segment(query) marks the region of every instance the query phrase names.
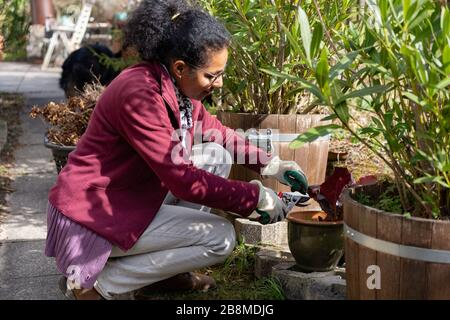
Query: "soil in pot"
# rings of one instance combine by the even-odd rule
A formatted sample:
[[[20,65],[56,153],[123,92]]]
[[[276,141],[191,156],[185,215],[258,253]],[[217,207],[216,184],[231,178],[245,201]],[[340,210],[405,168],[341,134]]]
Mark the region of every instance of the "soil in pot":
[[[288,243],[291,252],[296,261],[298,269],[304,272],[325,272],[334,270],[342,257],[344,252],[344,244],[343,221],[326,221],[326,213],[322,212],[312,211],[310,212],[291,212],[288,216]]]

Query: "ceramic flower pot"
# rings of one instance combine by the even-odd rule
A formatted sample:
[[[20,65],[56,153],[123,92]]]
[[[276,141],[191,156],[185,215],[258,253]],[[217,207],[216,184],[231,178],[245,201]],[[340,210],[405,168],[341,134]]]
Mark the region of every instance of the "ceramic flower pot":
[[[343,255],[344,251],[343,221],[327,222],[329,221],[319,221],[318,215],[324,215],[324,212],[291,212],[288,216],[288,242],[290,250],[297,263],[297,267],[303,271],[308,272],[326,272],[334,269]]]
[[[75,150],[76,146],[63,146],[55,144],[49,141],[47,135],[45,135],[44,140],[44,145],[52,151],[53,158],[55,162],[55,163],[58,175],[59,174],[63,167],[66,165],[69,153]]]

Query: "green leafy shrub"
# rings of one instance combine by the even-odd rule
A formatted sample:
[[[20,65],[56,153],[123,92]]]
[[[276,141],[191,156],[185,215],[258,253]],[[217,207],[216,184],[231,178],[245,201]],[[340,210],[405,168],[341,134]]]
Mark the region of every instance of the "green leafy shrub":
[[[337,51],[331,51],[322,41],[317,54],[311,56],[310,70],[314,76],[314,82],[294,73],[278,75],[280,79],[285,79],[310,92],[318,99],[319,103],[326,106],[331,114],[327,119],[339,120],[338,124],[318,127],[300,136],[290,146],[294,148],[343,127],[385,162],[393,172],[400,201],[404,212],[410,212],[414,215],[432,218],[450,216],[450,31],[450,13],[447,3],[430,0],[369,0],[359,22],[351,22],[342,30]],[[359,123],[352,114],[352,110],[365,112],[369,115],[365,123]],[[300,23],[306,27],[309,23],[302,13]],[[303,42],[303,50],[308,50],[308,43]]]
[[[18,60],[26,58],[26,45],[28,30],[30,23],[30,14],[27,0],[0,0],[0,35],[3,35],[4,41],[4,60]]]
[[[223,92],[223,109],[264,114],[269,113],[287,114],[292,113],[307,113],[314,109],[315,105],[310,103],[311,96],[303,90],[299,90],[297,85],[274,75],[279,72],[291,72],[306,78],[312,74],[307,67],[310,60],[310,51],[304,53],[300,48],[298,40],[303,32],[298,17],[300,3],[311,15],[316,16],[320,11],[322,19],[314,24],[316,32],[313,36],[315,42],[322,34],[322,25],[333,28],[335,33],[329,34],[331,42],[348,19],[354,14],[358,1],[352,0],[336,0],[331,3],[323,1],[318,1],[279,0],[200,0],[198,1],[213,15],[223,22],[232,35],[232,43]],[[312,46],[311,51],[317,50],[316,46]]]

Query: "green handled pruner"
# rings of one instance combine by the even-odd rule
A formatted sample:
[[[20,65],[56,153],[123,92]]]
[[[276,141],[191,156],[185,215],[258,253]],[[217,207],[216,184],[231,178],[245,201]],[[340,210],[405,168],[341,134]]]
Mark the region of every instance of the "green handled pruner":
[[[309,200],[310,198],[307,192],[308,188],[307,180],[305,176],[297,171],[289,170],[284,175],[285,180],[289,183],[291,187],[292,193],[287,192],[281,193],[281,191],[278,195],[281,199],[287,206],[287,212],[291,211],[294,206],[301,204]],[[256,209],[256,210],[260,215],[259,222],[262,224],[266,224],[270,223],[271,218],[267,212]]]

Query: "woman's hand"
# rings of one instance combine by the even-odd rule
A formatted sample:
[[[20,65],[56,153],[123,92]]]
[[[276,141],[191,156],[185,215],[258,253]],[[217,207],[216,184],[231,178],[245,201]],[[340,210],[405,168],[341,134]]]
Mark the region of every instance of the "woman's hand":
[[[269,221],[262,221],[263,224],[268,223],[272,223],[280,221],[284,219],[288,213],[286,205],[284,203],[277,195],[272,189],[264,187],[260,181],[256,180],[252,180],[250,183],[256,184],[260,187],[259,194],[259,201],[256,210],[263,218],[265,215],[270,217]]]
[[[308,186],[308,182],[306,176],[303,171],[298,164],[294,161],[285,161],[281,160],[278,156],[273,157],[269,163],[263,168],[262,173],[263,176],[271,177],[272,176],[276,178],[280,183],[291,186],[291,191],[298,191],[303,193],[307,193]]]

